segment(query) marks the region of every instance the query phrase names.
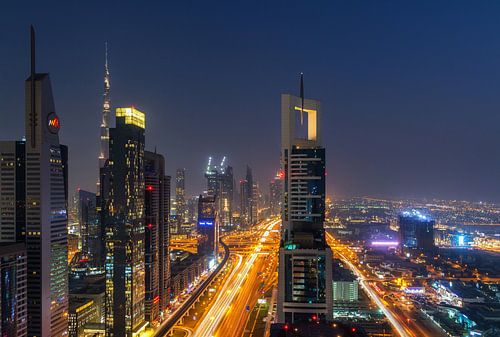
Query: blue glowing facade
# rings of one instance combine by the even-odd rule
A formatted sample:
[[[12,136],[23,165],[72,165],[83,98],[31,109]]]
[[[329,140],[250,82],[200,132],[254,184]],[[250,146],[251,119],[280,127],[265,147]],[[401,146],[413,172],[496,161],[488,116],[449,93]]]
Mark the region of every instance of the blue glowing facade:
[[[421,211],[416,209],[412,209],[401,212],[399,216],[399,226],[400,242],[402,251],[408,253],[412,251],[417,251],[427,253],[432,252],[434,248],[434,227],[435,221],[433,220],[427,215]]]

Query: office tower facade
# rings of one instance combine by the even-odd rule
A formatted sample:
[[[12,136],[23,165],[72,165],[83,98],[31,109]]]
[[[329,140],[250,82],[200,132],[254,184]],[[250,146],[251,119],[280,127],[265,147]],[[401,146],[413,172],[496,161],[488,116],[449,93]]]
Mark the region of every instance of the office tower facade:
[[[187,201],[188,217],[188,222],[193,223],[194,223],[197,221],[198,213],[198,196],[194,196],[196,197],[192,197]]]
[[[240,181],[240,219],[241,225],[247,225],[250,223],[251,211],[249,195],[250,193],[249,191],[250,187],[248,181],[244,179]]]
[[[100,129],[100,143],[99,166],[101,169],[105,164],[109,157],[109,136],[110,116],[111,112],[110,89],[110,76],[108,64],[108,57],[107,42],[105,45],[105,56],[104,79],[103,106],[102,107],[102,119]],[[98,190],[99,193],[99,187]]]
[[[247,195],[246,196],[246,200],[247,206],[246,204],[247,214],[247,224],[252,225],[255,221],[255,220],[253,216],[255,212],[254,207],[254,200],[253,196],[254,188],[254,183],[253,176],[251,168],[247,165],[246,176],[246,180],[248,184],[248,187],[246,191]]]
[[[106,258],[105,262],[106,292],[105,308],[106,336],[131,336],[143,330],[147,324],[145,320],[145,265],[144,256],[145,250],[144,169],[145,114],[133,107],[116,109],[116,128],[110,128],[109,159],[101,171],[101,182],[102,222],[105,227]]]
[[[209,255],[217,256],[219,227],[217,219],[216,202],[216,197],[211,195],[207,196],[200,195],[198,199],[198,214],[197,229],[202,238],[199,243],[198,252]]]
[[[59,143],[60,120],[55,111],[49,74],[36,72],[34,54],[34,32],[32,28],[32,51],[31,74],[25,83],[26,107],[25,121],[26,147],[26,233],[28,279],[27,280],[28,306],[28,335],[40,337],[49,336],[66,336],[68,329],[67,317],[68,311],[67,224],[67,195],[65,174],[64,151]]]
[[[26,235],[26,211],[25,207],[26,199],[26,163],[25,159],[26,153],[26,145],[24,141],[0,141],[0,194],[2,197],[0,199],[0,242],[24,242]]]
[[[271,181],[269,187],[269,200],[270,216],[277,216],[281,214],[282,199],[283,193],[283,182],[282,177],[278,171],[275,177]]]
[[[177,229],[177,233],[180,233],[182,225],[186,222],[186,210],[185,187],[185,169],[176,169],[176,187],[175,191],[176,205],[176,213]]]
[[[399,214],[399,227],[400,243],[402,252],[410,254],[413,252],[422,253],[432,253],[434,249],[434,227],[435,223],[436,222],[419,210],[415,209],[404,211]]]
[[[98,226],[96,210],[96,194],[91,192],[79,189],[77,191],[77,216],[80,229],[81,247],[82,255],[88,259],[91,264],[94,264],[94,260],[100,245],[100,232]]]
[[[227,229],[231,228],[233,224],[233,211],[234,189],[234,185],[233,168],[229,165],[225,167],[223,165],[220,169],[218,176],[219,176],[219,180],[220,188],[217,201],[217,208],[219,216],[220,224],[223,227]]]
[[[258,183],[254,182],[253,185],[252,189],[251,210],[251,218],[252,222],[250,223],[254,224],[256,223],[260,220],[259,217],[259,208],[262,203],[260,190]]]
[[[313,316],[320,321],[331,321],[333,317],[332,307],[332,252],[326,243],[324,226],[325,198],[325,150],[320,141],[320,101],[284,94],[281,98],[281,156],[284,181],[282,224],[282,236],[279,253],[278,297],[277,308],[278,322],[287,323],[309,322]]]
[[[152,326],[156,326],[159,322],[162,313],[166,308],[169,302],[169,288],[170,270],[169,247],[169,219],[170,177],[165,177],[165,161],[163,156],[146,150],[145,155],[145,166],[144,170],[145,180],[145,219],[146,223],[145,234],[145,273],[146,277],[145,288],[145,315],[146,319]]]
[[[226,164],[226,157],[223,157],[221,164],[217,166],[212,164],[212,157],[210,157],[205,176],[207,179],[207,195],[215,197],[216,209],[220,222],[220,226],[227,229],[230,229],[233,223],[232,215],[233,211],[234,185],[233,168]]]
[[[27,264],[26,247],[24,243],[0,243],[0,287],[1,291],[0,302],[0,336],[13,336],[22,337],[27,336],[27,274]]]

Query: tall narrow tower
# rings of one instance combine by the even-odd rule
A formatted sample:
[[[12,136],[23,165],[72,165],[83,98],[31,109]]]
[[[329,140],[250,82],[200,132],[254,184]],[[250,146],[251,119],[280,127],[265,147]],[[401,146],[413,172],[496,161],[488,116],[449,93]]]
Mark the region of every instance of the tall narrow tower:
[[[279,255],[278,300],[277,308],[278,322],[294,323],[316,321],[331,321],[333,317],[332,308],[332,251],[326,243],[324,226],[325,198],[325,148],[321,145],[320,110],[320,101],[304,98],[303,82],[301,77],[301,97],[285,94],[281,96],[281,156],[284,179],[282,222],[282,236]]]
[[[107,42],[105,45],[105,56],[104,79],[104,87],[103,102],[102,117],[100,139],[100,145],[99,166],[100,168],[104,167],[105,162],[109,157],[109,122],[111,109],[110,104],[110,76],[108,64],[108,53]],[[99,188],[98,191],[99,194]]]
[[[59,143],[60,120],[56,113],[49,74],[35,72],[35,50],[34,31],[32,26],[31,31],[31,75],[25,82],[26,102],[25,106],[26,162],[26,238],[28,275],[27,279],[28,307],[28,336],[46,337],[68,336],[68,311],[67,224],[65,171],[66,148]]]

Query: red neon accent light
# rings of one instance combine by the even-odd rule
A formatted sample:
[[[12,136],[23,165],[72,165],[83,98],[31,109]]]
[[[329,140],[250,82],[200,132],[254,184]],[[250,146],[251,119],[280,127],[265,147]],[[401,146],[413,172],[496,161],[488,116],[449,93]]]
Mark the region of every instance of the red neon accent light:
[[[60,127],[60,121],[58,117],[56,116],[52,118],[48,121],[49,126],[53,127],[57,129],[61,128]]]

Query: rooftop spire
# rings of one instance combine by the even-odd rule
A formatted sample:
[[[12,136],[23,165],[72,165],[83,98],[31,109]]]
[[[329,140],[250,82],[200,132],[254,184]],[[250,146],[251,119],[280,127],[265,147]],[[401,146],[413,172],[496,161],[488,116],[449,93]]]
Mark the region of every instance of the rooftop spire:
[[[108,61],[108,45],[106,41],[105,44],[105,70],[107,74],[109,74]]]
[[[36,146],[36,122],[35,93],[35,73],[36,75],[35,62],[35,30],[32,24],[30,27],[30,42],[31,56],[30,54],[31,60],[31,92],[30,102],[31,108],[30,120],[31,132],[31,146],[34,147]]]
[[[35,68],[35,33],[33,25],[31,25],[30,28],[31,47],[31,74],[32,76],[36,73]]]
[[[304,87],[303,74],[301,71],[300,76],[300,88],[301,106],[301,125],[303,125],[303,121],[304,105]]]

